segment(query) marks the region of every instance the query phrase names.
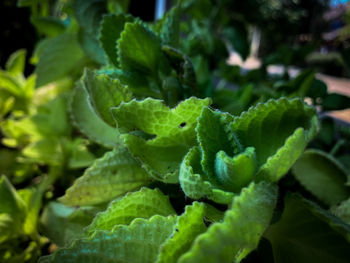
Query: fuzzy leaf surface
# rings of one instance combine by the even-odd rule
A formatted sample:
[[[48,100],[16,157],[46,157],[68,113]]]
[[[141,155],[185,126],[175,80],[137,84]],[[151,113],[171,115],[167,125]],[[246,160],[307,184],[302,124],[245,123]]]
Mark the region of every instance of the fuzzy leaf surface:
[[[71,118],[75,126],[90,139],[106,147],[112,148],[122,143],[119,137],[120,135],[118,131],[114,128],[109,125],[100,118],[98,114],[94,111],[93,107],[90,102],[88,93],[81,82],[80,82],[75,89],[72,95],[72,99],[70,104],[70,108]]]
[[[176,213],[170,204],[168,196],[164,195],[160,190],[156,189],[152,190],[147,188],[143,188],[136,192],[126,194],[122,199],[111,202],[106,211],[97,214],[93,221],[86,230],[87,235],[92,234],[96,230],[111,230],[116,225],[128,225],[136,218],[149,218],[155,215],[167,216]]]
[[[150,181],[146,173],[138,161],[134,159],[126,148],[120,148],[107,153],[101,158],[96,160],[92,166],[86,170],[82,176],[78,178],[70,188],[69,187],[64,196],[60,198],[61,203],[72,206],[79,205],[92,205],[109,201],[130,191],[135,190],[149,183]]]
[[[291,99],[281,98],[277,100],[271,100],[263,104],[252,107],[247,111],[242,113],[239,117],[235,117],[229,128],[239,139],[242,145],[246,147],[255,147],[258,169],[257,180],[277,181],[287,172],[302,153],[307,143],[315,134],[317,130],[317,117],[314,109],[306,105],[299,99]]]
[[[127,102],[131,100],[132,94],[127,87],[121,84],[119,80],[110,78],[106,75],[102,74],[98,75],[93,72],[93,71],[86,69],[83,76],[82,80],[87,91],[89,95],[89,100],[95,111],[101,118],[104,121],[108,124],[113,127],[115,126],[115,122],[111,114],[111,108],[117,106],[122,102]]]
[[[104,16],[101,25],[101,29],[99,39],[102,46],[110,61],[114,66],[118,67],[117,50],[117,41],[120,37],[121,33],[124,29],[125,23],[128,22],[133,22],[133,17],[127,15],[121,14],[117,15],[113,14],[108,15]]]
[[[159,248],[164,241],[169,237],[173,230],[176,221],[176,217],[165,217],[157,215],[149,219],[136,219],[129,225],[117,225],[111,232],[105,231],[98,231],[92,236],[86,239],[80,239],[73,243],[71,247],[57,250],[52,256],[43,257],[38,261],[41,263],[54,262],[77,263],[82,262],[86,263],[105,262],[122,262],[145,263],[154,263],[158,254]]]
[[[120,37],[117,43],[118,57],[120,65],[123,70],[131,71],[136,71],[145,74],[156,74],[162,54],[161,49],[161,42],[159,38],[151,31],[139,22],[132,23],[128,22],[125,24],[125,28]]]
[[[257,247],[260,239],[263,233],[268,226],[272,217],[277,199],[277,188],[274,186],[265,182],[256,184],[252,183],[246,188],[244,188],[239,196],[234,197],[231,208],[226,211],[223,221],[212,224],[207,231],[196,238],[190,250],[181,256],[178,262],[183,263],[189,262],[193,263],[200,262],[239,262],[253,250]]]
[[[159,263],[165,262],[168,263],[176,263],[179,257],[190,248],[195,238],[200,234],[206,231],[206,227],[203,221],[206,209],[205,205],[202,203],[194,202],[191,206],[186,206],[185,211],[182,215],[178,217],[171,237],[166,240],[162,245],[156,262]]]

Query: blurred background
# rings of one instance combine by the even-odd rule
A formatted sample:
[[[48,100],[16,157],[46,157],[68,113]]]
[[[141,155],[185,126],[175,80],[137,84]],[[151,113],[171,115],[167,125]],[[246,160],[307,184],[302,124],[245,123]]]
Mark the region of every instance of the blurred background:
[[[350,82],[346,79],[350,77],[350,3],[346,0],[247,0],[243,1],[235,0],[207,0],[199,1],[189,0],[182,3],[189,10],[182,17],[182,21],[192,20],[190,25],[185,23],[181,26],[186,35],[188,44],[184,49],[196,61],[196,53],[208,57],[207,64],[207,70],[216,69],[220,60],[225,59],[229,66],[238,66],[240,75],[262,68],[269,74],[283,74],[286,79],[296,77],[303,69],[312,68],[317,72],[317,76],[329,86],[327,90],[350,96]],[[9,0],[2,0],[0,4],[0,67],[4,68],[5,63],[11,53],[21,48],[25,48],[30,56],[34,53],[35,43],[47,36],[43,29],[43,17],[50,17],[51,28],[63,26],[70,22],[65,20],[70,11],[60,8],[68,4],[68,0],[57,1],[53,0],[25,0],[21,1]],[[149,22],[159,19],[179,1],[173,0],[126,1],[108,0],[110,7],[117,3],[126,6],[129,13]],[[239,85],[241,76],[232,77],[237,70],[235,67],[230,69],[226,68],[230,81]],[[337,117],[350,121],[350,111],[337,113]],[[28,59],[25,72],[28,76],[34,68]],[[224,42],[220,44],[214,37],[221,36]],[[33,11],[33,2],[37,2],[38,9]],[[224,43],[226,51],[221,47]],[[210,34],[212,39],[209,38],[206,34]],[[202,43],[202,47],[197,43]]]

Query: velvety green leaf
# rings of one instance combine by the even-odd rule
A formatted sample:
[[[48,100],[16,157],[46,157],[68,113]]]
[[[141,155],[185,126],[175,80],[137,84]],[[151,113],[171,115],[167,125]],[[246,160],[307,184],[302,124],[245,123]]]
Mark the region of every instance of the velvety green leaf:
[[[128,71],[136,71],[142,73],[148,74],[149,73],[154,75],[157,73],[162,53],[161,50],[161,41],[156,35],[143,25],[138,22],[132,23],[125,23],[125,28],[117,42],[118,56],[121,68]]]
[[[307,150],[297,161],[292,168],[292,171],[297,180],[308,190],[326,204],[330,206],[338,204],[350,196],[350,188],[345,185],[347,178],[347,173],[337,161],[331,156],[318,150]]]
[[[81,239],[74,242],[70,248],[65,248],[57,250],[52,256],[41,258],[38,262],[63,262],[67,263],[72,262],[76,263],[81,262],[87,263],[100,262],[122,262],[145,263],[154,263],[157,257],[160,245],[169,237],[173,230],[176,217],[165,217],[157,215],[149,219],[136,219],[129,225],[117,225],[111,232],[103,231],[98,231],[91,237],[87,239]]]
[[[86,230],[87,235],[91,235],[96,230],[111,230],[116,225],[128,225],[136,218],[149,218],[155,215],[167,216],[172,214],[176,214],[169,201],[168,196],[164,195],[159,189],[152,190],[147,188],[143,188],[136,192],[126,194],[122,199],[113,201],[109,206],[106,211],[97,214],[93,221]]]
[[[168,263],[176,263],[179,257],[185,252],[189,249],[193,242],[196,237],[206,231],[206,227],[203,220],[205,213],[205,205],[202,203],[194,202],[191,206],[186,206],[185,211],[182,215],[178,217],[173,232],[170,237],[163,243],[160,249],[158,257],[156,262],[159,263],[165,262]]]
[[[193,263],[198,262],[239,262],[256,248],[262,235],[269,224],[272,217],[277,199],[277,188],[265,182],[258,183],[260,184],[251,183],[249,187],[243,189],[239,196],[234,197],[231,208],[226,211],[223,221],[212,224],[207,231],[196,238],[190,250],[181,256],[178,262],[182,263],[189,262]]]
[[[25,63],[26,55],[26,51],[25,49],[21,49],[19,50],[18,50],[12,54],[11,55],[7,61],[5,67],[8,72],[16,76],[17,75],[22,75],[24,72]]]
[[[35,72],[37,75],[37,86],[41,86],[50,82],[54,81],[63,77],[67,74],[79,68],[79,64],[83,58],[84,55],[79,45],[77,40],[76,35],[67,33],[58,36],[52,39],[47,40],[42,48],[42,51],[39,57],[39,61],[35,70]]]
[[[174,47],[176,47],[179,45],[180,29],[180,17],[181,11],[179,7],[176,6],[172,8],[172,9],[165,13],[161,20],[159,20],[157,25],[156,26],[162,40],[162,44],[167,45]]]
[[[114,147],[121,144],[120,135],[118,131],[103,121],[97,114],[94,110],[89,99],[88,93],[81,82],[75,89],[73,93],[72,98],[70,105],[70,111],[72,120],[74,125],[79,128],[82,132],[92,140],[106,147]]]
[[[101,29],[99,39],[106,54],[107,54],[110,61],[114,66],[118,67],[117,50],[117,41],[120,37],[121,33],[124,29],[125,23],[128,22],[133,22],[134,20],[132,16],[121,14],[117,15],[113,14],[108,15],[104,16],[101,25]]]
[[[179,167],[183,157],[191,146],[196,144],[194,128],[196,124],[196,120],[200,113],[202,108],[210,103],[210,99],[204,99],[190,98],[182,102],[173,109],[168,108],[159,100],[148,98],[142,101],[133,100],[127,103],[123,103],[118,107],[112,109],[112,113],[117,123],[119,130],[124,133],[133,131],[132,134],[123,135],[124,140],[131,153],[141,161],[143,165],[151,175],[158,179],[175,178],[173,182],[177,182],[177,176]],[[144,139],[151,138],[148,140]]]
[[[155,137],[148,141],[149,145],[160,146],[166,147],[176,145],[182,145],[191,146],[196,144],[196,137],[194,129],[196,125],[197,119],[203,107],[210,105],[210,99],[200,99],[192,97],[180,103],[174,108],[170,109],[160,100],[149,98],[142,101],[133,100],[127,103],[123,103],[118,107],[112,109],[112,113],[117,123],[119,130],[124,133],[139,130],[150,135]]]
[[[335,207],[331,210],[334,214],[340,218],[345,222],[350,225],[350,198],[342,202],[339,206]]]
[[[93,207],[84,207],[76,208],[68,207],[64,205],[57,202],[50,202],[44,209],[41,218],[42,231],[51,241],[60,246],[68,245],[73,240],[82,236],[84,227],[85,227],[91,222],[95,215],[100,209]],[[79,220],[76,220],[77,216],[76,216],[79,212]]]
[[[290,195],[285,199],[284,211],[280,220],[275,224],[270,227],[264,235],[271,242],[275,261],[277,263],[302,262],[317,262],[324,263],[332,262],[336,263],[340,262],[343,263],[348,262],[349,258],[350,240],[350,227],[315,204],[306,200],[299,196]]]
[[[131,100],[132,94],[127,87],[121,84],[119,80],[110,78],[106,75],[96,75],[93,71],[86,69],[82,78],[84,84],[89,95],[89,99],[95,111],[105,122],[113,127],[115,126],[115,122],[112,116],[111,112],[111,108],[117,106],[122,102],[127,102]]]
[[[216,156],[215,165],[215,170],[218,181],[222,184],[224,189],[235,192],[239,192],[241,188],[248,185],[252,181],[255,174],[256,168],[256,157],[254,148],[249,147],[243,152],[238,154],[233,157],[228,156],[224,151],[219,151]]]
[[[235,117],[233,121],[230,125],[230,131],[238,137],[242,146],[255,148],[258,168],[257,180],[277,181],[288,171],[301,154],[308,142],[315,134],[317,130],[317,117],[314,109],[306,105],[299,99],[291,99],[281,98],[277,100],[269,100],[268,102],[252,107],[247,111],[242,113],[239,117]]]
[[[242,151],[242,147],[239,142],[233,134],[231,141],[228,134],[225,130],[225,127],[232,118],[229,114],[225,114],[219,111],[213,111],[208,108],[204,108],[198,120],[198,124],[196,129],[198,140],[202,154],[202,158],[201,164],[204,171],[207,179],[214,181],[216,180],[214,172],[216,156],[219,151],[224,151],[227,155],[232,156],[237,153]]]
[[[219,186],[208,181],[203,178],[204,173],[200,165],[201,152],[199,147],[193,147],[186,155],[183,160],[180,167],[179,178],[180,184],[182,189],[187,196],[193,199],[199,199],[205,197],[210,199],[218,203],[224,204],[228,204],[232,202],[233,194],[232,192],[228,192],[218,189]]]
[[[84,172],[84,175],[77,179],[71,187],[66,192],[64,196],[60,198],[60,201],[65,204],[70,206],[79,205],[91,205],[109,201],[130,191],[136,190],[142,186],[147,185],[150,181],[146,172],[142,169],[140,164],[130,154],[126,148],[119,148],[107,153],[101,158],[96,160],[93,165]]]
[[[341,110],[344,109],[350,108],[350,97],[348,96],[336,93],[331,93],[324,99],[322,103],[323,111]]]

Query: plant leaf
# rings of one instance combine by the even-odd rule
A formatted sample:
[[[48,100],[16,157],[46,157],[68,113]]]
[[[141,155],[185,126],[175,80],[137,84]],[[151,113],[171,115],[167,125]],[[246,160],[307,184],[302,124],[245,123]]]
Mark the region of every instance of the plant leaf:
[[[41,218],[42,231],[51,241],[60,246],[68,245],[73,240],[82,236],[84,227],[85,227],[91,222],[95,215],[100,209],[93,207],[84,207],[76,208],[68,207],[60,203],[56,202],[50,202],[44,209]],[[76,219],[79,212],[79,220]]]
[[[127,103],[123,103],[118,107],[112,109],[112,113],[117,123],[119,130],[124,133],[133,131],[136,134],[135,130],[141,132],[140,137],[152,137],[148,141],[132,134],[123,135],[125,143],[133,155],[141,160],[146,170],[154,177],[159,180],[169,180],[172,182],[177,182],[178,170],[183,157],[191,146],[196,144],[194,128],[196,124],[196,120],[200,113],[202,108],[210,103],[210,99],[204,99],[190,98],[182,102],[176,107],[172,109],[168,108],[159,100],[149,98],[142,101],[133,100]]]
[[[271,242],[273,250],[274,258],[276,263],[302,262],[314,262],[327,263],[325,262],[343,263],[348,262],[350,245],[350,227],[337,218],[332,215],[315,204],[297,195],[288,195],[285,200],[285,208],[280,221],[270,227],[264,235]]]
[[[158,258],[156,262],[159,263],[165,262],[168,263],[176,263],[179,257],[190,248],[191,244],[198,235],[206,231],[206,227],[203,221],[204,216],[206,207],[203,203],[194,202],[191,206],[186,206],[185,211],[182,215],[178,217],[172,234],[162,245],[159,252]]]
[[[223,221],[211,225],[206,232],[198,236],[195,240],[190,250],[181,256],[178,262],[181,263],[189,262],[193,263],[198,262],[239,262],[256,248],[263,233],[268,226],[272,217],[277,199],[277,188],[274,186],[265,182],[260,182],[259,184],[251,183],[248,187],[243,189],[240,195],[233,198],[232,207],[226,211]]]
[[[65,33],[51,39],[49,39],[43,44],[41,52],[39,56],[39,61],[35,70],[37,77],[37,82],[36,84],[38,87],[59,79],[63,77],[67,74],[80,69],[81,66],[79,65],[84,56],[84,54],[79,45],[76,35],[68,33]]]
[[[117,225],[128,225],[136,218],[149,218],[155,215],[167,216],[176,213],[170,204],[168,196],[164,195],[160,190],[156,189],[152,190],[147,188],[143,188],[136,192],[126,194],[122,199],[111,202],[106,211],[97,214],[93,221],[86,230],[87,235],[91,235],[95,230],[112,230],[113,227]]]
[[[92,140],[104,146],[109,148],[117,146],[123,144],[119,137],[120,135],[117,129],[110,126],[101,119],[94,110],[89,100],[88,94],[86,90],[83,86],[83,82],[79,82],[77,86],[73,92],[71,101],[70,106],[70,112],[72,120],[74,125],[79,128],[82,132]]]
[[[83,176],[77,179],[74,183],[66,192],[64,196],[59,199],[63,203],[71,206],[80,205],[92,205],[109,201],[130,191],[135,190],[149,183],[149,179],[147,174],[141,167],[138,161],[134,159],[126,148],[120,148],[107,153],[101,158],[96,160],[93,165],[84,172]]]
[[[15,76],[18,75],[22,75],[24,72],[25,65],[26,51],[25,49],[22,49],[18,50],[12,54],[11,55],[7,61],[5,66],[6,70],[7,71],[11,74]]]
[[[136,219],[129,225],[117,225],[111,232],[103,231],[98,231],[91,237],[87,239],[81,239],[74,242],[70,248],[63,248],[56,251],[52,256],[42,257],[39,261],[40,263],[47,262],[56,262],[75,263],[82,262],[86,263],[101,262],[123,262],[146,263],[152,263],[156,260],[160,245],[169,237],[172,232],[175,223],[176,217],[165,217],[157,215],[149,219]]]
[[[242,113],[239,117],[235,117],[233,121],[230,125],[230,129],[239,139],[241,144],[247,147],[255,147],[257,162],[258,169],[257,180],[278,181],[291,167],[301,154],[309,140],[314,136],[317,130],[317,117],[314,109],[306,105],[299,99],[291,99],[281,98],[277,100],[270,100],[266,103],[257,105]]]
[[[119,80],[110,78],[106,75],[102,74],[98,75],[92,71],[88,69],[86,69],[82,78],[85,87],[89,95],[89,99],[95,111],[105,122],[111,126],[115,127],[115,122],[112,116],[111,112],[111,108],[117,106],[122,102],[127,102],[131,100],[132,94],[127,87],[121,84]]]
[[[22,232],[23,226],[23,222],[25,218],[25,204],[21,198],[18,194],[15,189],[7,178],[7,177],[2,175],[0,178],[0,201],[1,199],[0,208],[0,229],[5,230],[4,232],[1,232],[0,239],[0,244],[7,239]]]
[[[350,196],[350,188],[345,186],[347,179],[347,173],[336,160],[329,155],[318,150],[307,150],[297,161],[292,168],[292,171],[297,180],[308,190],[326,204],[330,206],[339,204],[342,201],[346,199]]]
[[[147,28],[138,22],[132,23],[127,22],[119,40],[117,41],[118,57],[120,65],[123,70],[132,71],[136,71],[145,74],[151,74],[155,75],[157,73],[162,53],[161,50],[161,40],[152,32]]]
[[[125,23],[128,22],[133,22],[134,20],[133,16],[121,14],[117,15],[113,14],[108,15],[104,16],[101,25],[101,29],[99,39],[102,46],[110,61],[114,66],[118,67],[117,49],[116,44],[117,46],[117,41],[120,37],[121,33],[124,29]]]

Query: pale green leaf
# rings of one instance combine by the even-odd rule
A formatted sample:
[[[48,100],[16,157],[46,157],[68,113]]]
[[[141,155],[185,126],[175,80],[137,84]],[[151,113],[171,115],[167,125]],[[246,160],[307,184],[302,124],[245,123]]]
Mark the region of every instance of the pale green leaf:
[[[117,51],[117,41],[120,37],[121,33],[124,29],[125,23],[128,22],[133,22],[133,17],[128,15],[121,14],[117,15],[113,14],[108,15],[104,16],[102,21],[99,39],[103,48],[109,59],[112,64],[117,67],[118,66]]]
[[[89,99],[96,113],[108,124],[113,127],[115,126],[115,122],[112,117],[111,108],[117,106],[122,102],[127,102],[131,100],[132,94],[127,87],[121,84],[119,80],[110,78],[106,75],[103,74],[99,75],[95,74],[92,70],[86,69],[82,78],[85,87],[89,95]]]
[[[203,220],[205,214],[206,206],[202,203],[194,202],[191,206],[186,206],[185,211],[182,215],[178,217],[171,237],[166,240],[162,245],[156,262],[159,263],[176,263],[179,257],[185,252],[189,249],[193,242],[196,237],[206,231],[206,227]]]
[[[342,201],[346,199],[350,196],[350,188],[345,185],[347,178],[347,173],[337,161],[331,156],[319,150],[307,150],[297,161],[292,168],[292,171],[297,180],[308,190],[326,204],[330,206],[339,204]]]
[[[120,65],[123,70],[132,71],[136,71],[145,74],[152,74],[155,76],[157,73],[162,53],[161,48],[161,41],[156,35],[143,25],[138,22],[133,23],[127,22],[124,30],[121,34],[121,36],[117,42],[118,56],[119,61]]]
[[[136,218],[149,218],[155,215],[167,216],[176,213],[169,202],[169,198],[158,189],[152,190],[147,188],[143,188],[136,192],[126,194],[122,199],[113,201],[109,206],[106,211],[97,214],[93,221],[86,230],[87,235],[91,235],[96,230],[111,230],[116,225],[128,225]]]
[[[70,105],[70,112],[72,120],[74,125],[79,128],[82,132],[92,140],[106,147],[114,147],[121,144],[120,135],[118,131],[103,121],[97,114],[94,110],[92,106],[87,92],[82,83],[75,88],[73,93],[72,98]]]
[[[297,195],[288,195],[285,200],[284,209],[281,219],[275,224],[269,227],[264,235],[270,241],[272,246],[274,259],[276,263],[292,263],[296,262],[301,263],[315,262],[324,263],[346,263],[349,261],[350,239],[350,227],[337,218],[313,203]]]
[[[120,148],[107,153],[101,158],[96,160],[92,166],[86,170],[82,176],[76,180],[72,186],[67,190],[64,196],[60,198],[60,201],[65,204],[70,206],[79,205],[91,205],[109,201],[130,191],[136,190],[141,187],[148,184],[150,180],[138,161],[133,158],[127,149],[123,148]]]
[[[247,111],[242,113],[239,117],[235,117],[233,121],[230,125],[230,129],[239,139],[242,145],[246,147],[255,147],[258,170],[257,180],[277,181],[288,171],[301,154],[306,145],[312,138],[315,134],[317,130],[317,117],[314,109],[306,105],[299,99],[291,99],[281,98],[277,100],[269,100],[268,102],[252,107]]]
[[[224,263],[239,262],[258,246],[259,241],[262,235],[269,224],[273,214],[277,199],[277,188],[274,186],[265,182],[258,183],[260,184],[251,183],[249,187],[243,189],[239,196],[234,197],[231,208],[226,211],[223,221],[212,224],[207,231],[196,238],[190,250],[181,256],[178,262],[181,263],[189,262],[193,263],[200,262],[211,262]]]
[[[13,76],[9,73],[5,71],[0,70],[0,89],[6,90],[7,91],[11,94],[18,97],[22,97],[23,95],[23,88],[22,84],[17,78]]]
[[[136,219],[129,225],[117,225],[111,232],[103,231],[97,231],[94,235],[87,239],[80,239],[73,243],[71,247],[57,250],[52,256],[42,258],[38,261],[41,263],[46,262],[78,263],[79,262],[89,263],[102,262],[122,262],[145,263],[154,263],[158,254],[159,248],[164,241],[169,237],[173,230],[176,219],[174,216],[166,217],[157,215],[149,219]]]

